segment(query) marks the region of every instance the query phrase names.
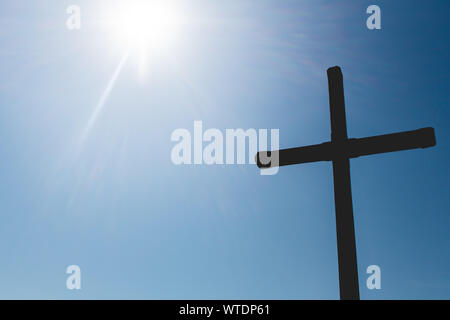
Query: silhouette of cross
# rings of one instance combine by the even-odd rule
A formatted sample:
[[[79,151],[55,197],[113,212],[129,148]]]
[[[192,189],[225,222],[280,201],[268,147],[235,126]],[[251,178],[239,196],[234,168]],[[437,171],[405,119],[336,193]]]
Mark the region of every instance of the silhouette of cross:
[[[357,139],[348,138],[347,132],[342,71],[338,66],[327,69],[328,78],[331,126],[331,141],[320,144],[274,151],[268,151],[258,152],[256,158],[257,166],[263,169],[273,167],[321,161],[332,161],[333,169],[338,259],[339,271],[340,296],[341,300],[359,300],[358,274],[357,265],[355,236],[351,189],[349,159],[361,156],[419,148],[428,148],[436,145],[434,129],[430,127],[416,130]],[[274,163],[269,159],[279,159]]]

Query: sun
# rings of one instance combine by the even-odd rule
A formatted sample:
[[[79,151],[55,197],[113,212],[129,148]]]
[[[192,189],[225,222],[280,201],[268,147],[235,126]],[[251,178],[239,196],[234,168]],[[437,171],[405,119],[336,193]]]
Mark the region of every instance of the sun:
[[[164,0],[150,0],[144,1],[134,0],[123,0],[110,7],[106,21],[107,26],[110,31],[110,36],[117,45],[132,51],[144,51],[153,52],[166,49],[174,43],[179,34],[182,21],[182,17],[176,4],[176,1]]]
[[[107,32],[108,36],[115,44],[120,49],[122,57],[106,86],[96,106],[93,111],[81,136],[80,142],[81,146],[87,138],[93,126],[94,126],[106,103],[124,66],[131,55],[136,56],[140,80],[144,80],[147,73],[148,65],[148,57],[154,58],[158,56],[165,56],[177,38],[183,22],[179,7],[176,6],[177,0],[148,0],[144,1],[136,0],[117,0],[113,2],[111,0],[101,7],[101,11],[103,15],[100,21],[100,26]]]

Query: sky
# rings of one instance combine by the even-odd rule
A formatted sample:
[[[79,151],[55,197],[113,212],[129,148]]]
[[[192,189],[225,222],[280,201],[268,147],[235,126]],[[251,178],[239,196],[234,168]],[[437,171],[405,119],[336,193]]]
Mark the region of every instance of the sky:
[[[104,22],[112,1],[94,0],[56,1],[47,0],[0,1],[0,299],[339,299],[339,291],[332,172],[331,163],[323,162],[284,167],[276,175],[262,176],[256,165],[175,165],[171,160],[171,132],[182,127],[193,133],[194,120],[202,121],[205,129],[279,129],[281,149],[330,141],[330,126],[326,69],[338,65],[343,69],[349,137],[363,137],[434,126],[438,145],[434,147],[351,159],[351,173],[361,299],[450,299],[450,174],[448,169],[450,150],[449,66],[450,4],[447,0],[419,1],[229,0],[181,0],[174,2],[180,19],[176,36],[160,47],[154,42],[144,56],[146,63],[134,52],[128,53],[126,44]],[[81,269],[81,290],[66,289],[66,267],[77,264]],[[381,8],[381,30],[368,30],[366,8],[374,3]],[[381,267],[381,290],[368,290],[366,268],[373,264]],[[67,30],[67,6],[78,5],[81,9],[81,30]]]

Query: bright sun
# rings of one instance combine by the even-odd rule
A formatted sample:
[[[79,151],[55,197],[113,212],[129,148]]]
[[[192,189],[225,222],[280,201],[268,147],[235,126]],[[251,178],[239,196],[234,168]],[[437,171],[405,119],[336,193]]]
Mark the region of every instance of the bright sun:
[[[81,138],[81,143],[84,143],[103,108],[122,70],[130,55],[137,55],[138,61],[139,75],[145,77],[148,68],[147,61],[149,55],[152,59],[159,54],[166,55],[169,48],[174,44],[183,23],[180,8],[176,6],[177,0],[117,0],[113,2],[111,1],[101,8],[103,15],[101,21],[101,25],[109,35],[110,40],[112,40],[122,53],[122,57],[100,98],[86,126]]]
[[[181,25],[181,16],[179,13],[174,1],[162,0],[154,0],[140,1],[124,0],[113,7],[107,18],[107,24],[112,33],[113,40],[120,46],[132,50],[157,51],[165,49],[173,43],[177,36]]]

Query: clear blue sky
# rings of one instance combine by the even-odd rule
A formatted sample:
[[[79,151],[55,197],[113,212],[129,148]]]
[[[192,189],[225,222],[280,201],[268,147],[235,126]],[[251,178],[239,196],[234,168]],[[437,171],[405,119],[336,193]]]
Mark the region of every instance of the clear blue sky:
[[[326,162],[282,168],[276,176],[261,176],[255,166],[174,166],[170,160],[172,130],[179,128],[193,129],[193,120],[202,120],[206,128],[280,128],[280,147],[292,147],[328,141],[330,133],[326,68],[341,65],[344,75],[349,136],[360,137],[433,126],[437,136],[437,148],[408,151],[351,160],[351,168],[361,294],[362,299],[450,299],[450,197],[449,18],[450,4],[447,0],[419,1],[306,1],[194,0],[181,2],[182,12],[187,18],[173,51],[150,61],[146,78],[141,80],[132,56],[124,65],[107,100],[85,140],[79,140],[107,84],[125,52],[111,43],[110,34],[100,27],[99,18],[108,1],[86,1],[20,0],[0,2],[0,298],[87,299],[97,298],[176,299],[335,299],[339,298],[334,207],[331,164]],[[374,263],[382,269],[382,291],[369,291],[365,285],[365,269]],[[377,3],[382,9],[382,30],[371,31],[366,28],[366,7]],[[82,271],[82,291],[66,290],[66,266],[78,264]],[[66,7],[74,3],[82,8],[82,30],[66,30]]]

